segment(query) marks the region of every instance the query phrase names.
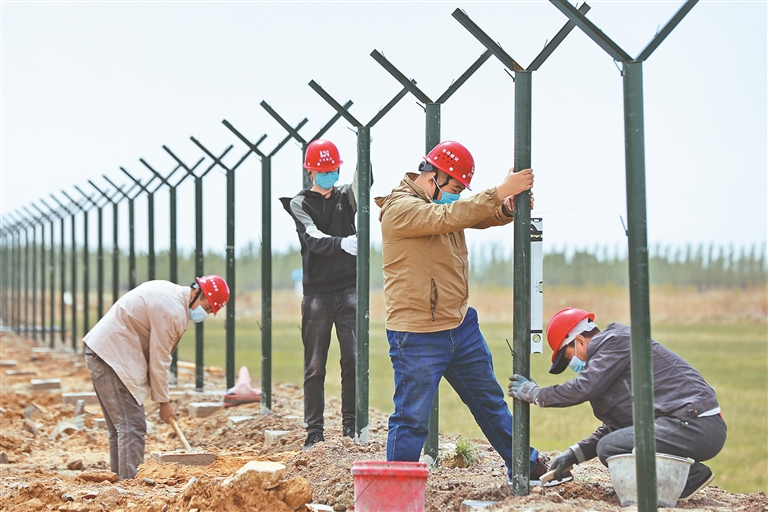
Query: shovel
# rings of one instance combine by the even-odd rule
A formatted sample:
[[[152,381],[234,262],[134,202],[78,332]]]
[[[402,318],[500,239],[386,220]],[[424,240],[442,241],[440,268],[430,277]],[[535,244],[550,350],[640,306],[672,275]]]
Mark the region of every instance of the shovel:
[[[217,456],[212,453],[194,452],[176,422],[174,418],[170,418],[169,422],[182,444],[187,453],[172,452],[159,454],[158,458],[162,462],[175,462],[187,465],[207,465],[216,460]]]

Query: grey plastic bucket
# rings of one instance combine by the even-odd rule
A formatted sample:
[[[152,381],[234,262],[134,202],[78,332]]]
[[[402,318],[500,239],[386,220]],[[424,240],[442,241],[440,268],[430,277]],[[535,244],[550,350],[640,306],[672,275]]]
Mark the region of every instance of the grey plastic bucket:
[[[693,459],[674,456],[666,454],[656,453],[656,460],[657,489],[658,505],[662,507],[674,507],[684,488]],[[622,507],[637,504],[636,466],[634,454],[620,454],[608,458],[607,462],[613,486]]]

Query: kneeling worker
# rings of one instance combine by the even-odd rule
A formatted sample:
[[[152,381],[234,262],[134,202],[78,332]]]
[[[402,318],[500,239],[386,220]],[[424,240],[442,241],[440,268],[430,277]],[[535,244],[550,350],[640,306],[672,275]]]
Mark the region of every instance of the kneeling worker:
[[[573,465],[598,456],[605,466],[609,457],[633,452],[634,432],[631,387],[631,347],[629,327],[612,322],[602,333],[594,323],[595,315],[577,308],[567,308],[554,315],[547,327],[548,342],[553,350],[551,374],[561,374],[567,366],[578,374],[575,378],[563,384],[542,388],[517,373],[510,378],[509,394],[517,399],[543,407],[567,407],[589,401],[595,416],[604,423],[588,438],[574,444],[552,461],[550,468],[557,479]],[[686,500],[713,481],[714,476],[709,468],[700,462],[716,457],[724,445],[727,430],[714,390],[697,371],[679,356],[655,341],[651,340],[654,392],[656,452],[694,459],[680,500]]]
[[[196,278],[192,286],[181,286],[167,281],[157,280],[146,282],[124,294],[83,339],[87,366],[104,416],[108,434],[111,471],[117,474],[120,480],[135,478],[138,466],[144,461],[146,421],[143,403],[148,396],[160,405],[160,419],[167,423],[177,415],[169,402],[168,372],[174,350],[188,326],[189,321],[201,322],[211,313],[216,314],[229,301],[230,291],[224,279],[215,275]]]

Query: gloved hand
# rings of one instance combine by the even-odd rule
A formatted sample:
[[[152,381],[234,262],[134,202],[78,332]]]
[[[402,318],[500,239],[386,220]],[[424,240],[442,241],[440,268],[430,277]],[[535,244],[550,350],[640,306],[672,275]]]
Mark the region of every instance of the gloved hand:
[[[578,464],[577,457],[572,449],[569,448],[552,460],[549,466],[549,471],[555,471],[554,476],[554,480],[561,480],[572,467],[574,465]]]
[[[349,235],[341,240],[341,248],[346,252],[356,257],[357,251],[357,242],[356,235]]]
[[[530,403],[537,404],[537,398],[540,388],[535,382],[515,373],[510,379],[510,383],[508,389],[510,395],[517,399]]]

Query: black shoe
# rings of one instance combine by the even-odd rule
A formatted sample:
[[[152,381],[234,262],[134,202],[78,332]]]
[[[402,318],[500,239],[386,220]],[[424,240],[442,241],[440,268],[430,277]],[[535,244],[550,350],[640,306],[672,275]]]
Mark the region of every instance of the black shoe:
[[[342,431],[343,433],[343,437],[348,437],[354,439],[355,437],[355,426],[353,425],[343,425]]]
[[[685,502],[692,498],[700,491],[710,484],[715,478],[714,474],[707,468],[706,472],[697,482],[687,482],[685,487],[679,499],[680,500]]]
[[[319,442],[325,442],[324,436],[322,432],[309,432],[306,439],[305,443],[302,448],[302,450],[308,450],[314,445]]]

